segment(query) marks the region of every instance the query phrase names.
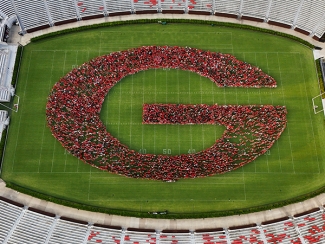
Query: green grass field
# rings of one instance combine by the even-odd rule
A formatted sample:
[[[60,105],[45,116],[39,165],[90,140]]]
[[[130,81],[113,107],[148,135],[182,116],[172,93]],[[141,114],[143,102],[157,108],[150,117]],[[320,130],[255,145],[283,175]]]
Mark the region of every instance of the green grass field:
[[[193,213],[239,209],[281,201],[310,192],[324,185],[324,173],[325,156],[323,139],[325,135],[323,114],[314,115],[311,98],[319,94],[312,51],[304,46],[288,39],[240,29],[190,24],[171,24],[165,25],[147,24],[102,28],[64,35],[30,44],[25,47],[17,90],[17,94],[21,99],[18,113],[12,114],[8,140],[1,177],[6,181],[57,197],[95,206],[144,212],[166,210],[176,213]],[[188,46],[213,51],[233,54],[239,59],[260,67],[277,80],[278,87],[257,89],[247,88],[219,88],[209,80],[193,73],[177,70],[150,70],[127,77],[118,83],[109,93],[102,108],[101,117],[109,132],[132,149],[145,153],[166,154],[177,154],[200,151],[211,146],[221,135],[225,128],[221,126],[205,125],[142,125],[142,103],[227,104],[262,104],[285,105],[288,111],[287,120],[287,127],[280,138],[268,152],[244,167],[229,173],[205,178],[180,180],[174,183],[137,179],[132,179],[98,170],[87,165],[71,155],[55,140],[46,124],[45,109],[48,94],[55,83],[74,67],[78,66],[96,56],[143,45],[169,45]]]

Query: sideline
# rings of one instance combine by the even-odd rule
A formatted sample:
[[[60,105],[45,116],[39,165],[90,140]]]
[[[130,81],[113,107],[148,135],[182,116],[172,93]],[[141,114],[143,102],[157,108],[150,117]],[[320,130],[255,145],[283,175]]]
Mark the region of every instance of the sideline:
[[[262,222],[293,215],[307,211],[314,208],[321,207],[325,204],[325,193],[313,198],[301,202],[270,210],[241,215],[237,215],[224,217],[197,219],[156,219],[128,217],[99,213],[90,212],[76,209],[41,200],[13,190],[6,187],[4,182],[0,179],[0,195],[11,200],[21,203],[29,207],[32,207],[58,215],[93,223],[115,226],[120,226],[124,228],[133,228],[162,230],[166,229],[175,230],[181,230],[210,229],[222,227],[227,228],[233,226],[245,225],[255,223],[259,224]],[[324,49],[317,52],[317,56],[325,56],[325,44],[312,39],[312,37],[304,35],[291,29],[287,29],[263,23],[246,20],[241,20],[215,16],[192,15],[186,14],[161,14],[133,15],[106,17],[90,20],[84,20],[59,26],[52,27],[31,33],[28,33],[23,36],[19,36],[16,30],[20,27],[13,26],[9,43],[14,44],[19,43],[26,46],[29,43],[31,38],[42,35],[47,33],[59,31],[65,29],[107,22],[141,19],[189,19],[208,20],[249,25],[262,28],[278,31],[296,36],[313,44]]]

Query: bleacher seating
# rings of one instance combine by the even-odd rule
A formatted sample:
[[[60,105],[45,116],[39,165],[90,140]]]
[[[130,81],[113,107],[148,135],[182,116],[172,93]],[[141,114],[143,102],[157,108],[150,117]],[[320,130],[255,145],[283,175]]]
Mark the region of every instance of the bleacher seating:
[[[188,10],[191,11],[204,11],[208,12],[213,13],[213,1],[209,0],[188,0]]]
[[[296,25],[300,28],[311,33],[315,28],[320,21],[324,14],[325,10],[325,3],[322,1],[304,1],[300,12],[297,21]]]
[[[114,244],[118,243],[125,244],[143,244],[147,243],[172,244],[261,244],[269,243],[274,244],[317,244],[325,243],[325,215],[323,208],[296,215],[291,218],[287,217],[277,220],[265,222],[260,225],[252,224],[248,226],[212,229],[191,231],[187,230],[165,230],[161,232],[151,229],[135,229],[133,228],[123,229],[117,226],[107,226],[99,225],[57,216],[53,214],[40,211],[36,209],[32,209],[4,198],[0,196],[0,243],[22,243],[26,244],[43,243],[61,243],[78,244],[83,243],[92,244],[101,243]],[[2,115],[0,110],[0,121]]]
[[[23,215],[19,222],[16,226],[10,238],[10,242],[15,243],[22,243],[27,244],[44,243],[47,238],[48,233],[54,221],[54,218],[43,214],[27,210],[26,210]]]
[[[11,85],[12,74],[11,70],[14,65],[15,57],[17,48],[16,46],[2,45],[1,43],[0,48],[0,102],[9,102],[14,93],[14,90]]]
[[[84,19],[84,17],[89,16],[104,16],[105,14],[105,8],[102,1],[94,0],[78,0],[77,3],[77,7],[79,11],[80,16]]]
[[[180,232],[175,231],[171,232],[161,232],[159,238],[159,243],[162,244],[168,244],[172,243],[187,244],[191,243],[192,237],[191,233],[189,231],[185,232]]]
[[[110,243],[110,242],[114,243],[117,240],[121,240],[122,238],[122,228],[117,228],[98,226],[94,225],[95,226],[92,226],[89,235],[88,233],[87,242],[88,244],[92,244],[101,243],[105,241],[105,243]]]
[[[65,21],[73,19],[77,19],[77,14],[76,9],[72,0],[59,1],[61,2],[59,4],[57,0],[47,0],[47,3],[51,18],[54,23]]]
[[[232,243],[251,244],[255,243],[256,244],[260,244],[264,243],[263,238],[261,235],[261,231],[255,226],[256,227],[252,227],[231,229],[228,231],[229,235],[229,238]]]
[[[87,223],[79,223],[66,220],[59,218],[55,226],[52,234],[50,238],[48,243],[50,244],[65,243],[78,244],[83,243],[87,235],[87,231],[89,227]]]
[[[267,11],[269,6],[269,2],[264,0],[244,0],[243,3],[241,14],[245,16],[249,16],[257,18],[265,19]]]
[[[4,201],[0,200],[0,211],[1,215],[0,222],[0,243],[4,243],[4,241],[10,233],[16,223],[16,221],[22,212],[23,210],[22,208]]]
[[[9,50],[7,49],[0,49],[0,87],[3,87],[5,84],[5,78],[7,70],[8,64],[8,56]]]
[[[115,13],[127,12],[131,13],[132,6],[131,5],[131,1],[129,0],[105,0],[107,8],[108,14],[111,15]]]
[[[157,236],[160,237],[156,233],[155,231],[143,231],[127,230],[124,234],[124,244],[144,243],[156,243],[157,241]]]
[[[168,11],[173,10],[171,11],[177,10],[185,12],[185,1],[181,0],[163,0],[165,1],[161,2],[161,7],[164,12],[164,10]]]
[[[295,16],[296,16],[298,9],[299,9],[300,1],[287,1],[277,0],[273,0],[272,3],[270,12],[269,16],[269,20],[286,24],[291,25],[293,24]]]
[[[227,244],[227,235],[225,231],[221,228],[222,229],[210,230],[206,230],[198,231],[194,232],[194,240],[195,244],[217,243],[220,244]]]
[[[15,13],[11,0],[4,0],[0,1],[0,16],[4,19],[8,17],[8,18],[14,15],[15,15]]]
[[[230,14],[238,15],[240,11],[240,8],[241,0],[231,0],[233,1],[225,0],[215,1],[215,11],[219,13],[223,13]]]
[[[277,222],[271,223],[263,225],[262,226],[264,233],[266,239],[268,243],[290,243],[297,242],[300,240],[297,232],[295,228],[295,225],[293,221],[289,219],[285,220],[284,220]]]
[[[325,215],[323,211],[319,210],[319,211],[305,215],[295,218],[295,221],[299,231],[301,235],[306,243],[325,243]]]
[[[44,1],[30,1],[26,2],[26,1],[15,0],[14,2],[19,15],[22,22],[22,26],[28,31],[28,30],[36,28],[37,30],[39,27],[46,26],[46,24],[49,28],[49,17],[47,14]]]
[[[37,30],[74,21],[87,19],[126,14],[156,13],[160,12],[164,13],[215,14],[220,16],[240,18],[257,21],[265,21],[271,24],[276,24],[283,27],[292,28],[307,35],[314,35],[315,39],[319,39],[325,33],[325,4],[321,1],[311,1],[307,0],[293,1],[271,0],[169,0],[72,0],[58,1],[54,0],[38,1],[4,0],[0,2],[0,16],[3,18],[17,15],[17,19],[20,24],[22,29],[22,33],[37,31]]]
[[[133,0],[133,4],[135,12],[140,11],[152,10],[157,11],[158,9],[158,1],[156,0]]]

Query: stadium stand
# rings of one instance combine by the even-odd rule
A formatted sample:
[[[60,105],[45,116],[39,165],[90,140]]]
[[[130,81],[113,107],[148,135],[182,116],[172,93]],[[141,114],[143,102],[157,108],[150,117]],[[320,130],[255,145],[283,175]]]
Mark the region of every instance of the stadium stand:
[[[95,225],[97,224],[93,225],[87,238],[87,243],[92,244],[104,242],[102,241],[105,240],[108,242],[110,241],[114,242],[116,240],[121,240],[122,236],[122,228],[120,227],[105,226],[101,225]],[[140,233],[139,233],[135,232],[140,235],[142,234]],[[142,239],[142,241],[144,240],[146,239]]]
[[[102,1],[92,0],[89,0],[85,1],[77,1],[77,8],[82,19],[84,20],[86,19],[97,18],[105,16],[108,13],[106,12],[105,14],[105,8]]]
[[[316,1],[315,3],[311,1],[304,1],[302,5],[302,7],[297,20],[296,27],[303,31],[306,31],[306,35],[307,33],[309,34],[314,32],[315,28],[317,28],[317,24],[321,22],[322,18],[324,18],[325,6],[324,2],[320,1]]]
[[[16,18],[20,26],[22,34],[29,33],[46,28],[80,20],[84,20],[103,17],[130,14],[158,13],[197,14],[205,14],[210,15],[214,14],[218,16],[229,17],[240,19],[264,22],[286,28],[291,28],[303,34],[313,36],[317,41],[321,38],[325,31],[325,5],[323,1],[315,1],[305,0],[293,1],[271,0],[185,0],[75,0],[57,1],[53,0],[35,1],[30,2],[17,0],[0,1],[0,16],[3,18]]]
[[[50,15],[54,25],[58,25],[71,22],[72,21],[77,21],[77,14],[76,9],[71,0],[61,1],[59,5],[56,0],[47,0],[47,4]]]
[[[8,0],[3,0],[1,1],[0,2],[0,15],[2,19],[5,19],[15,15],[14,6],[13,8],[12,1]]]
[[[185,7],[186,9],[185,2],[181,0],[166,0],[162,2],[161,1],[161,6],[163,14],[164,13],[185,13]]]
[[[268,243],[299,243],[300,239],[299,234],[297,231],[293,222],[289,217],[286,217],[286,218],[278,220],[274,220],[269,222],[262,223],[262,227],[264,232],[265,237]]]
[[[280,219],[264,222],[259,225],[255,223],[244,226],[236,226],[227,228],[223,228],[200,230],[165,230],[161,231],[152,229],[138,229],[132,228],[124,229],[118,226],[108,226],[89,223],[65,217],[61,217],[54,214],[31,208],[5,198],[0,196],[0,210],[1,214],[0,223],[0,242],[4,244],[9,243],[65,243],[78,244],[83,243],[87,244],[104,243],[138,244],[142,243],[177,244],[175,243],[194,244],[250,244],[277,243],[304,244],[325,243],[325,214],[323,210],[323,206],[291,217],[287,216]]]
[[[105,0],[106,5],[107,7],[108,15],[111,16],[127,14],[131,14],[132,11],[133,13],[133,8],[130,0]]]
[[[207,14],[213,14],[214,12],[214,1],[206,0],[202,0],[198,1],[194,0],[190,0],[188,3],[188,10],[189,14],[200,14],[204,13]]]
[[[325,219],[325,215],[323,211],[324,210],[316,209],[314,210],[310,210],[309,212],[296,215],[294,219],[297,227],[301,236],[302,236],[306,244],[307,243],[323,243],[325,238],[324,239]]]
[[[261,19],[263,21],[265,20],[269,6],[269,2],[264,0],[247,0],[243,2],[242,10],[241,14],[243,19],[246,16],[252,17],[257,19]]]
[[[148,10],[154,12],[152,13],[158,12],[158,1],[156,0],[149,0],[151,1],[143,0],[136,0],[134,1],[133,2],[134,11],[137,13],[144,11],[148,12]]]
[[[208,230],[196,230],[194,233],[194,243],[198,244],[215,243],[223,244],[227,244],[229,239],[229,234],[228,236],[223,228],[218,228],[220,229]]]
[[[229,228],[228,235],[229,233],[229,238],[232,243],[240,243],[244,244],[255,243],[259,244],[260,243],[264,243],[265,239],[263,234],[264,233],[260,231],[256,225],[257,224],[254,224],[250,226],[235,227]]]
[[[52,233],[51,237],[48,238],[48,243],[52,244],[61,243],[74,243],[78,244],[80,243],[84,243],[84,240],[87,240],[88,236],[90,232],[88,229],[89,227],[88,223],[87,223],[80,221],[76,221],[71,219],[65,218],[58,218],[57,221]]]
[[[272,1],[272,3],[270,12],[268,20],[269,23],[274,23],[278,22],[284,24],[283,28],[284,27],[288,27],[290,28],[293,24],[296,15],[299,8],[300,1],[295,1],[291,2],[287,1],[283,1],[275,0],[276,1]]]
[[[15,0],[17,1],[14,1],[16,11],[18,11],[16,13],[19,17],[20,26],[28,32],[32,32],[38,30],[49,27],[49,17],[47,14],[44,1],[27,1],[29,2]]]
[[[13,69],[15,61],[15,59],[17,51],[17,45],[8,45],[5,43],[1,44],[0,45],[0,102],[9,102],[11,98],[14,94],[14,89],[11,85],[11,82],[13,73]]]
[[[215,11],[218,13],[222,13],[236,16],[236,17],[238,16],[240,12],[241,0],[227,1],[229,0],[222,0],[220,1],[216,1],[215,4]]]

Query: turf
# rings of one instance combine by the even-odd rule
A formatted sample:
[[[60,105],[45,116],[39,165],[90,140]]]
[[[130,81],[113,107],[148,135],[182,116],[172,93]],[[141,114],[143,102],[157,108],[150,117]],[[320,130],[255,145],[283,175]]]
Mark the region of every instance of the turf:
[[[91,205],[145,212],[165,210],[181,213],[219,211],[245,208],[284,200],[307,193],[324,185],[324,170],[325,156],[323,151],[324,119],[322,113],[314,115],[311,98],[319,94],[312,51],[299,43],[283,38],[251,31],[232,28],[187,24],[170,24],[166,25],[146,24],[95,29],[61,36],[29,44],[25,47],[17,90],[20,100],[19,112],[12,115],[2,174],[2,179],[57,197]],[[102,108],[101,117],[109,132],[131,148],[143,153],[168,154],[176,155],[182,153],[196,152],[209,147],[220,137],[225,128],[221,126],[203,125],[141,125],[142,107],[143,103],[226,104],[259,104],[286,105],[288,112],[288,120],[287,127],[280,138],[266,154],[261,156],[251,163],[237,170],[226,174],[203,178],[180,180],[174,183],[137,179],[132,179],[98,170],[87,165],[71,155],[55,140],[46,124],[45,109],[47,98],[52,86],[64,75],[73,68],[97,56],[142,45],[169,45],[188,46],[213,51],[233,54],[239,59],[260,67],[277,80],[278,88],[219,88],[209,80],[191,72],[176,70],[150,70],[127,77],[118,83],[109,93]]]

